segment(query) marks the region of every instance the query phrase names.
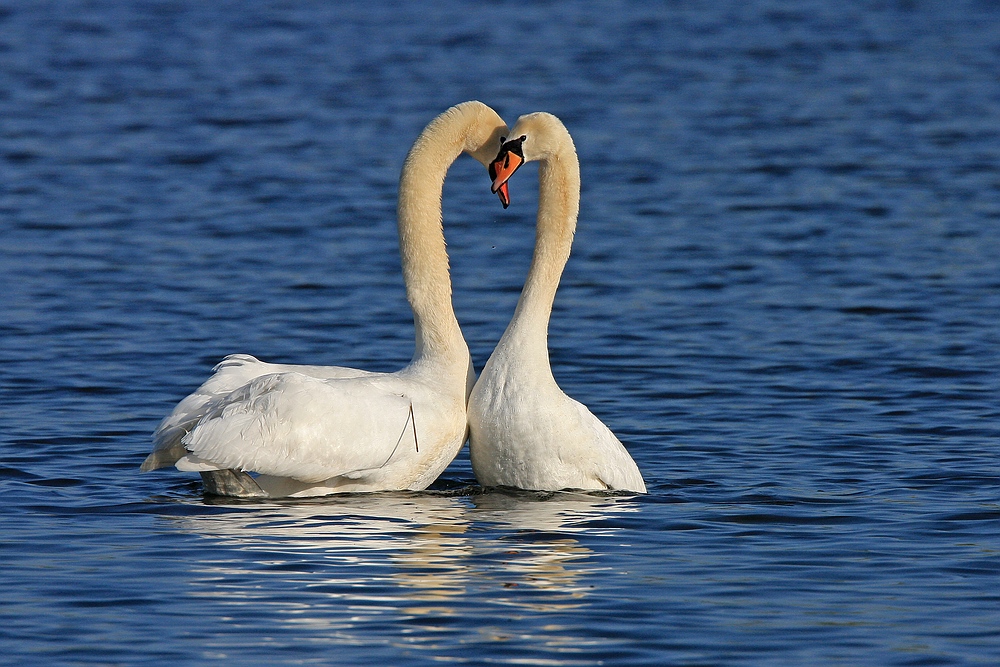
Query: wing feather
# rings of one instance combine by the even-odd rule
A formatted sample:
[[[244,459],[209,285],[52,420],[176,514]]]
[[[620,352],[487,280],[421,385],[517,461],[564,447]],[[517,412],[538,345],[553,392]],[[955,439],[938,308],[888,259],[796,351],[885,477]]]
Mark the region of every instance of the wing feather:
[[[187,453],[182,439],[198,425],[213,406],[256,378],[269,374],[283,372],[296,372],[312,377],[326,379],[358,377],[372,375],[368,372],[344,367],[322,366],[298,366],[275,364],[260,361],[253,356],[242,354],[234,354],[226,357],[213,368],[213,373],[199,388],[179,402],[172,412],[161,421],[153,436],[154,448],[140,467],[143,472],[173,465]]]
[[[413,429],[406,426],[411,420],[412,403],[407,396],[387,390],[373,377],[318,379],[294,371],[261,375],[226,395],[213,398],[205,406],[204,415],[193,429],[180,439],[184,447],[192,456],[192,462],[210,462],[220,467],[316,482],[342,475],[349,476],[385,466],[394,456],[417,446]]]

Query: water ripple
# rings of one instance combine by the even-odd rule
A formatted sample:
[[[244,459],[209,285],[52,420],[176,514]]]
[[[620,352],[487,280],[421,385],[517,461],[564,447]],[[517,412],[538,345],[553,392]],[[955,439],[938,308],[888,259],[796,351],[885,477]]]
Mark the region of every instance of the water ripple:
[[[4,298],[0,330],[0,520],[6,584],[0,588],[0,638],[11,661],[84,664],[418,664],[443,661],[474,664],[987,665],[1000,662],[998,472],[1000,253],[1000,107],[996,103],[1000,16],[989,3],[617,4],[612,8],[586,0],[518,7],[441,2],[406,5],[350,2],[220,6],[183,0],[164,4],[58,3],[44,10],[17,0],[0,7],[0,277]],[[412,355],[412,322],[402,288],[394,216],[398,169],[413,138],[430,117],[458,101],[476,98],[493,105],[510,121],[525,111],[549,110],[564,118],[580,151],[583,189],[580,224],[550,325],[552,365],[559,383],[615,429],[639,463],[651,493],[641,497],[532,493],[476,486],[466,452],[429,492],[267,503],[204,498],[198,480],[170,472],[137,474],[156,422],[226,354],[243,351],[273,361],[398,369]],[[528,167],[510,209],[501,211],[478,164],[456,162],[444,189],[456,311],[480,368],[510,317],[530,262],[537,193]]]

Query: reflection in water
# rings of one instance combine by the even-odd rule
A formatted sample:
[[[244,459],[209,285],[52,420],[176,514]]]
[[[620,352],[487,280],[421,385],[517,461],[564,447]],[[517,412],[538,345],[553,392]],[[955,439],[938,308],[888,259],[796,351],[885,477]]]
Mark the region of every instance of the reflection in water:
[[[591,524],[611,512],[633,511],[636,507],[623,504],[613,505],[613,499],[568,493],[537,495],[529,497],[519,493],[492,493],[474,498],[476,523],[491,524],[502,529],[502,536],[492,542],[477,545],[479,551],[491,550],[495,558],[490,561],[490,567],[477,572],[477,578],[495,581],[504,589],[525,587],[538,595],[517,594],[498,598],[497,603],[539,611],[565,610],[578,606],[591,589],[582,582],[595,567],[587,562],[593,552],[581,544],[573,535],[589,531],[598,532]]]
[[[374,641],[403,641],[413,648],[443,650],[436,641],[456,633],[472,633],[477,641],[508,639],[502,620],[511,614],[556,614],[580,608],[593,589],[587,581],[597,569],[592,549],[579,541],[583,534],[605,535],[618,529],[605,527],[608,518],[638,508],[620,499],[568,493],[538,495],[519,492],[495,492],[466,498],[429,493],[360,495],[301,502],[284,501],[260,505],[239,504],[217,514],[172,518],[184,530],[216,541],[221,549],[197,552],[214,556],[195,564],[194,595],[224,605],[233,616],[269,614],[280,625],[317,631],[316,641],[370,645]],[[566,634],[567,628],[543,623],[538,628],[552,652],[595,641]],[[479,618],[496,616],[497,624],[473,626],[470,610]]]

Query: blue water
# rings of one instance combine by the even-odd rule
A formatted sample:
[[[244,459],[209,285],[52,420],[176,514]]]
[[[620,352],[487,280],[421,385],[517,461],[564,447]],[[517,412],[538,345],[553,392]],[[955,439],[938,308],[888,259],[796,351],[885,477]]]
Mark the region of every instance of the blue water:
[[[3,2],[0,12],[0,663],[15,665],[388,665],[429,663],[587,665],[996,665],[1000,661],[1000,8],[993,2],[739,2],[375,3],[176,2]],[[277,502],[226,502],[202,496],[199,481],[171,470],[139,475],[155,424],[228,353],[250,353],[267,360],[397,370],[411,358],[413,329],[400,275],[394,215],[397,174],[409,145],[430,117],[467,98],[485,101],[509,120],[538,109],[559,114],[576,138],[584,179],[580,229],[550,326],[552,361],[558,382],[614,428],[642,469],[651,493],[640,498],[485,491],[476,485],[465,451],[428,492]],[[502,211],[480,166],[465,158],[449,172],[444,212],[460,321],[480,368],[510,316],[530,258],[536,185],[527,167],[512,183],[513,206]]]

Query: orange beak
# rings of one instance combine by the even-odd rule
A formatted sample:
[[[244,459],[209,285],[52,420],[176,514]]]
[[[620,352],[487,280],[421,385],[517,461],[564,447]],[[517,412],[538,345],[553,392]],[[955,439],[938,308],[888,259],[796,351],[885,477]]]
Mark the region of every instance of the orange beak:
[[[521,145],[523,138],[504,143],[496,158],[489,166],[489,173],[492,180],[492,186],[491,191],[499,197],[504,209],[508,207],[510,203],[508,180],[524,163],[524,159],[521,153]]]
[[[498,196],[501,202],[504,209],[505,209],[510,205],[509,184],[508,182],[503,182],[495,192]]]

